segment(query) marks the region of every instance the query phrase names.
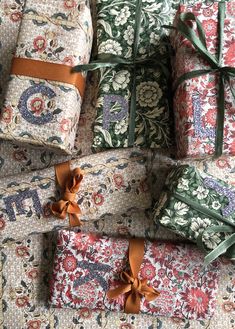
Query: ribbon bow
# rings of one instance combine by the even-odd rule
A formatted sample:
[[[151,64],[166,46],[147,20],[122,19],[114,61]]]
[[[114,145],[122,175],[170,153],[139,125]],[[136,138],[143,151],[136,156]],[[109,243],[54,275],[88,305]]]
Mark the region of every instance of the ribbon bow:
[[[131,270],[129,274],[123,271],[121,274],[121,278],[124,283],[117,288],[109,291],[107,293],[108,298],[114,299],[123,294],[128,294],[125,304],[125,313],[132,313],[137,314],[140,310],[140,301],[142,295],[148,302],[152,301],[158,297],[161,294],[147,284],[147,279],[140,280],[138,277],[138,273],[143,259],[144,253],[144,240],[140,239],[131,239],[129,243],[129,261]]]
[[[61,200],[52,204],[51,209],[52,213],[57,217],[61,219],[65,219],[67,214],[69,215],[70,226],[81,226],[82,224],[80,220],[78,215],[82,214],[81,213],[81,209],[75,201],[77,191],[78,192],[83,176],[80,169],[77,168],[71,171],[69,162],[64,162],[66,163],[59,164],[55,166],[56,177],[59,185],[63,192]]]
[[[137,99],[136,90],[137,78],[136,73],[137,69],[143,66],[146,67],[152,67],[150,68],[160,67],[163,73],[168,81],[170,75],[167,66],[160,62],[165,58],[159,54],[153,54],[153,55],[143,59],[137,59],[140,34],[141,22],[142,4],[142,0],[136,0],[135,24],[134,29],[133,54],[131,59],[127,59],[123,57],[116,55],[108,53],[103,53],[98,55],[96,60],[93,61],[88,64],[80,65],[73,67],[73,72],[92,71],[97,69],[109,67],[114,68],[118,68],[125,67],[132,69],[132,82],[130,104],[129,130],[128,143],[129,147],[134,145],[135,139],[135,129],[136,107],[136,97]]]
[[[219,2],[218,7],[218,56],[211,54],[207,49],[205,32],[204,32],[202,24],[194,14],[190,12],[180,14],[178,23],[176,27],[163,26],[166,27],[176,29],[181,34],[189,41],[190,41],[197,51],[209,65],[211,67],[208,69],[195,70],[184,74],[177,80],[174,89],[176,90],[179,85],[186,80],[208,74],[217,73],[219,74],[218,108],[216,132],[215,147],[215,156],[218,157],[222,155],[223,151],[224,119],[225,121],[225,83],[228,83],[233,96],[235,99],[235,91],[232,86],[231,79],[235,77],[235,67],[226,66],[222,67],[222,55],[224,35],[224,30],[225,12],[226,6],[225,2]],[[192,28],[187,23],[187,21],[196,21],[198,36]]]

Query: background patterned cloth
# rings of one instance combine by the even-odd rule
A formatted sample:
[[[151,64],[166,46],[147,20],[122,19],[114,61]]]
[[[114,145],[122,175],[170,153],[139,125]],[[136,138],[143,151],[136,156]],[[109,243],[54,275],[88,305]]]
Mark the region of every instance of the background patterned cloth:
[[[79,311],[67,310],[50,310],[46,307],[47,293],[47,278],[52,260],[53,250],[52,235],[35,235],[21,242],[11,244],[2,252],[1,273],[2,289],[0,294],[2,298],[1,326],[7,329],[97,329],[101,328],[116,329],[220,329],[235,329],[235,281],[234,277],[235,265],[223,259],[223,263],[215,316],[209,321],[201,322],[146,316],[121,314],[108,312],[104,313],[98,313],[83,309]],[[176,240],[176,236],[154,225],[150,214],[146,221],[141,215],[131,211],[112,218],[106,216],[88,224],[84,229],[88,231],[103,232],[112,235],[121,235],[171,239]],[[12,52],[14,51],[24,0],[0,0],[0,104],[8,76]],[[49,151],[28,149],[19,147],[7,142],[0,142],[0,177],[47,167],[57,162],[63,161],[66,157],[59,157]],[[73,157],[86,155],[92,153],[92,124],[95,118],[96,80],[94,76],[89,77],[88,88],[78,130],[76,145]],[[162,154],[158,153],[151,157],[152,163],[150,167],[152,171],[151,178],[152,190],[155,200],[158,198],[166,176],[170,168],[178,163],[170,158],[169,154]],[[222,158],[214,162],[206,159],[196,163],[197,167],[231,184],[235,184],[235,158]],[[159,18],[164,23],[170,23],[173,19],[179,0],[162,0],[158,2],[160,14]],[[74,0],[60,0],[68,4]],[[188,3],[194,3],[198,0],[189,0]],[[95,1],[92,1],[94,14]],[[26,295],[26,299],[20,298]]]

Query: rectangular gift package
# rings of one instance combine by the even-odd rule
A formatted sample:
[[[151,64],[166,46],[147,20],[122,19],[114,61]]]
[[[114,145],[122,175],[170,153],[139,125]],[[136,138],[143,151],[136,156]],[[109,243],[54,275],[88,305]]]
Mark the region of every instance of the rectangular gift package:
[[[128,300],[132,293],[136,295],[134,304],[138,304],[138,312],[159,316],[175,317],[202,320],[212,316],[215,305],[215,298],[218,284],[219,262],[215,261],[207,269],[202,269],[203,254],[195,247],[187,244],[175,244],[156,241],[156,242],[145,241],[141,239],[126,239],[71,232],[63,230],[59,232],[58,242],[54,262],[54,268],[51,283],[51,290],[50,303],[53,307],[62,308],[72,308],[79,309],[85,306],[94,310],[105,310],[119,312],[129,309]],[[110,293],[122,287],[125,289],[115,297]],[[156,298],[150,301],[144,291],[149,290],[149,294],[155,294]],[[133,284],[125,284],[125,278],[132,280],[133,276]],[[143,294],[138,303],[138,293]],[[136,256],[136,247],[140,256]],[[136,283],[139,288],[134,289]]]
[[[51,149],[70,154],[73,148],[79,119],[85,80],[85,76],[76,73],[72,74],[70,69],[73,65],[88,63],[90,55],[93,33],[90,9],[87,2],[78,0],[70,1],[44,0],[37,1],[33,0],[26,0],[23,12],[14,59],[12,63],[11,76],[7,88],[3,107],[0,118],[0,138],[10,140],[22,144],[43,146]]]
[[[183,165],[173,169],[168,176],[161,196],[155,207],[155,222],[160,224],[167,228],[184,237],[193,241],[208,254],[205,261],[208,262],[222,254],[224,254],[231,259],[235,259],[235,209],[234,205],[235,195],[235,189],[222,181],[197,170],[194,166]]]
[[[200,2],[193,6],[187,5],[180,5],[175,20],[175,24],[176,30],[172,33],[171,42],[175,52],[175,57],[173,61],[174,74],[173,75],[176,91],[174,97],[174,106],[176,138],[179,157],[193,157],[197,158],[214,154],[220,155],[222,153],[228,155],[235,155],[235,122],[234,117],[235,101],[233,89],[234,85],[235,59],[235,1],[229,1],[225,3],[218,3],[218,2],[207,4]],[[193,30],[196,33],[190,38],[200,46],[202,52],[195,48],[195,45],[179,32],[180,27],[184,32]],[[192,12],[200,23],[205,34],[205,40],[196,30],[197,25],[192,18]],[[192,77],[197,70],[202,70],[202,72]],[[225,9],[224,24],[223,23],[223,8]],[[221,60],[218,59],[220,50],[221,44]],[[184,16],[191,12],[191,16]],[[208,69],[208,73],[203,71]],[[186,77],[185,74],[192,75]]]
[[[102,148],[136,146],[159,148],[166,148],[171,144],[170,127],[171,122],[168,101],[167,72],[167,49],[161,42],[161,25],[164,20],[170,19],[163,10],[171,10],[167,4],[150,1],[132,0],[124,3],[120,0],[115,1],[109,0],[97,0],[97,31],[98,59],[109,61],[104,55],[105,53],[111,61],[113,55],[131,63],[135,60],[151,59],[148,64],[139,64],[134,73],[133,65],[121,65],[117,68],[101,68],[100,73],[100,78],[97,105],[97,115],[94,125],[94,148]],[[139,38],[134,36],[139,29]],[[140,23],[140,29],[137,28]],[[130,105],[132,97],[132,106]],[[160,65],[162,62],[163,69]]]
[[[145,210],[151,207],[151,196],[147,186],[146,158],[143,153],[135,152],[128,150],[115,151],[102,153],[85,157],[70,162],[71,171],[76,168],[82,171],[83,177],[77,190],[70,189],[65,191],[64,196],[57,193],[57,185],[54,166],[46,170],[37,171],[27,174],[7,177],[1,180],[0,195],[0,222],[1,226],[0,239],[2,244],[19,239],[26,236],[31,233],[43,232],[47,232],[60,227],[67,227],[71,225],[71,220],[76,220],[73,216],[77,212],[80,220],[84,221],[93,220],[97,220],[105,215],[109,216],[123,213],[133,209]],[[59,209],[55,208],[54,216],[50,210],[52,205],[62,205],[62,210],[63,214],[59,214]],[[59,177],[57,174],[57,181]]]

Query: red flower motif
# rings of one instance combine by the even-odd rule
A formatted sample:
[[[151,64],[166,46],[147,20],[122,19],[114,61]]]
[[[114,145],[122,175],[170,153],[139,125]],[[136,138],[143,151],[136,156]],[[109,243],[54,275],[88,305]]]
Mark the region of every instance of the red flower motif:
[[[204,124],[205,126],[209,125],[213,127],[216,125],[216,117],[217,115],[215,110],[213,109],[209,109],[203,118]]]
[[[209,304],[209,301],[211,297],[210,294],[212,293],[208,292],[209,293],[204,292],[199,288],[190,288],[192,289],[187,288],[185,292],[181,293],[186,303],[186,306],[187,312],[192,313],[197,313],[198,318],[199,317],[203,315],[207,312]]]
[[[15,12],[11,14],[10,17],[11,21],[13,22],[17,22],[21,20],[22,16],[23,15],[19,12]]]
[[[216,166],[220,168],[230,168],[230,165],[228,159],[224,158],[221,158],[216,161]]]
[[[81,317],[82,318],[87,319],[91,317],[91,313],[90,309],[89,309],[85,307],[83,308],[81,308],[79,314]]]
[[[129,323],[124,323],[120,325],[120,329],[133,329],[133,326]]]
[[[229,65],[230,66],[235,65],[235,55],[234,57],[235,51],[235,40],[234,40],[229,47],[224,57],[224,61],[225,65]]]
[[[75,65],[73,56],[66,56],[63,60],[63,64],[69,66],[74,66]]]
[[[36,268],[31,270],[27,273],[27,276],[32,280],[37,278],[39,273],[38,274],[38,270]]]
[[[45,37],[41,36],[39,36],[35,38],[33,42],[34,48],[39,52],[43,52],[45,50],[47,42],[46,41]]]
[[[123,225],[124,226],[119,226],[118,228],[118,232],[120,235],[124,235],[128,236],[129,235],[129,231],[128,227]]]
[[[114,182],[116,187],[119,189],[124,186],[124,180],[122,175],[120,174],[114,174],[113,177]]]
[[[27,160],[26,152],[23,150],[16,150],[18,151],[14,151],[13,154],[13,158],[15,161],[19,161],[19,162]]]
[[[39,320],[31,320],[27,322],[27,329],[40,329],[41,327],[41,321]]]
[[[102,194],[98,193],[93,193],[92,197],[93,201],[95,204],[95,205],[100,206],[103,204],[104,200],[104,198]]]
[[[211,17],[213,13],[213,10],[210,8],[207,8],[203,9],[203,15],[207,17]]]
[[[66,9],[70,9],[76,7],[76,5],[77,5],[75,0],[65,0],[64,2],[64,6]]]
[[[202,22],[203,29],[205,30],[206,37],[207,36],[213,36],[217,35],[217,22],[215,20],[211,19],[208,19]]]
[[[68,254],[68,257],[67,255],[63,261],[63,266],[66,272],[73,272],[77,267],[77,261],[75,257],[71,255],[70,257]]]
[[[63,132],[68,132],[70,128],[70,120],[66,119],[62,119],[62,121],[60,123],[60,130]]]
[[[12,121],[12,113],[13,111],[11,107],[9,106],[8,106],[4,108],[3,109],[0,116],[0,121],[2,121],[8,124]]]
[[[225,302],[224,302],[222,306],[223,310],[227,313],[229,313],[233,311],[235,311],[235,303],[234,303],[231,301],[227,301]]]
[[[17,307],[25,307],[28,303],[28,297],[26,296],[21,296],[16,298],[16,303]]]
[[[4,218],[3,220],[3,216],[0,216],[0,231],[4,230],[6,224]]]
[[[16,246],[16,251],[15,251],[17,256],[20,257],[24,257],[29,256],[29,252],[27,247],[23,246],[18,246],[17,248]]]
[[[153,279],[155,277],[156,273],[154,266],[152,264],[148,263],[149,264],[144,264],[144,265],[141,269],[140,271],[141,277],[149,280]]]
[[[34,112],[35,115],[38,116],[42,113],[45,108],[45,105],[44,100],[38,97],[37,97],[32,100],[31,101],[30,103],[31,111]]]
[[[235,16],[235,3],[233,2],[228,2],[227,7],[227,11],[231,16]]]

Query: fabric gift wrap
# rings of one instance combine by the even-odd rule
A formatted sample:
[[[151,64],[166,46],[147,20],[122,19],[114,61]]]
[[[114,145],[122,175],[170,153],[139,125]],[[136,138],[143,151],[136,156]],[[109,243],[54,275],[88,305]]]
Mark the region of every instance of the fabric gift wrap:
[[[79,73],[72,73],[71,66],[89,61],[93,35],[90,9],[87,5],[87,1],[80,1],[76,0],[72,2],[52,0],[26,0],[16,48],[15,56],[12,62],[11,78],[8,84],[3,107],[0,118],[0,138],[14,141],[20,143],[39,145],[66,153],[71,153],[73,148],[85,85],[85,76]]]
[[[143,0],[132,0],[124,3],[120,0],[97,0],[97,27],[98,61],[92,61],[90,65],[78,66],[77,70],[101,68],[97,107],[97,115],[94,125],[94,148],[139,146],[146,147],[167,147],[171,144],[169,111],[167,99],[167,71],[166,67],[167,61],[166,49],[160,44],[161,22],[159,16],[160,8],[164,5]]]
[[[174,98],[175,125],[176,129],[176,137],[178,148],[178,155],[181,157],[201,157],[214,154],[218,156],[225,154],[235,155],[235,122],[234,118],[235,98],[234,82],[235,72],[235,1],[228,1],[227,3],[221,2],[222,3],[205,4],[201,2],[192,7],[184,5],[180,5],[175,21],[175,29],[171,38],[172,44],[175,51],[174,68],[174,86],[176,90]]]
[[[191,319],[204,319],[212,316],[215,305],[215,297],[218,284],[219,264],[216,260],[207,269],[202,269],[203,254],[195,247],[185,244],[177,244],[145,241],[141,239],[125,239],[71,232],[63,230],[59,232],[58,243],[54,261],[54,268],[51,283],[51,290],[50,303],[53,307],[78,309],[84,307],[96,310],[123,311],[127,313],[143,313],[160,316],[177,317]]]
[[[188,165],[184,165],[178,167],[171,172],[167,178],[165,187],[159,201],[156,205],[155,214],[155,221],[172,230],[180,235],[193,241],[208,254],[205,258],[205,264],[209,263],[220,255],[223,254],[231,259],[235,259],[235,208],[234,204],[235,196],[235,189],[223,182],[223,181],[199,172],[196,168]]]
[[[50,231],[59,227],[77,226],[81,225],[80,221],[96,220],[105,215],[111,215],[122,214],[126,211],[133,209],[145,210],[151,207],[151,197],[146,180],[146,157],[141,153],[121,150],[114,152],[109,152],[88,156],[78,160],[73,160],[69,166],[69,162],[56,166],[56,175],[53,167],[48,169],[17,176],[18,177],[11,176],[1,180],[0,195],[0,216],[1,230],[0,241],[4,243],[24,237],[31,233]],[[56,193],[57,186],[61,192],[58,196]]]

